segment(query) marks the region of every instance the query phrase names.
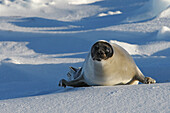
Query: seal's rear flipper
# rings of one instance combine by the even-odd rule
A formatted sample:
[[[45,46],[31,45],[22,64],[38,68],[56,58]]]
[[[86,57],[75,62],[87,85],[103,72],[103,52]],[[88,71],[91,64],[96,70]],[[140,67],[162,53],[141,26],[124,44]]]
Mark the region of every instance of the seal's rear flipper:
[[[81,68],[68,67],[70,68],[70,70],[67,74],[68,80],[70,81],[75,79],[75,77],[76,79],[78,75]]]
[[[64,87],[68,86],[77,87],[85,87],[89,86],[85,83],[83,75],[81,74],[82,70],[81,66],[80,68],[69,67],[70,69],[70,70],[67,74],[68,77],[68,81],[64,79],[60,80],[59,82],[59,86]]]
[[[79,69],[73,67],[69,67],[70,69],[71,70],[75,72],[77,72]]]
[[[70,86],[75,87],[86,87],[90,86],[88,85],[84,82],[84,80],[83,76],[81,76],[76,79],[69,81],[68,81],[64,79],[60,80],[59,82],[59,86],[62,87]]]
[[[75,73],[76,75],[77,69],[73,67],[69,67],[70,69],[70,70],[67,74],[68,80],[73,80],[74,78]]]

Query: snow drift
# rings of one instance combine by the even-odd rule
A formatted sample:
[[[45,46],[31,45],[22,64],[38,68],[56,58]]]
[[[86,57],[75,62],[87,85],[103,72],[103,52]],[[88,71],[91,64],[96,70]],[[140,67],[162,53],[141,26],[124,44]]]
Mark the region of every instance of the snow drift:
[[[100,6],[91,6],[87,5],[79,6],[80,4],[84,4],[93,3],[100,0],[83,0],[79,1],[67,0],[48,0],[44,1],[38,0],[2,0],[0,3],[0,16],[11,16],[36,17],[41,17],[50,19],[54,19],[64,21],[68,21],[79,20],[83,18],[92,16],[101,11],[105,9],[98,7]],[[78,5],[73,5],[76,4]]]
[[[165,38],[170,39],[169,35],[170,37],[170,28],[169,28],[165,26],[164,26],[158,31],[157,38],[160,39],[167,39]]]
[[[130,17],[128,21],[141,21],[157,17],[158,16],[161,14],[160,18],[161,17],[168,17],[168,13],[170,4],[170,1],[168,0],[149,0],[147,4],[146,2],[145,5],[140,8],[139,9],[135,11],[135,16],[131,18]],[[162,13],[165,12],[167,13]]]

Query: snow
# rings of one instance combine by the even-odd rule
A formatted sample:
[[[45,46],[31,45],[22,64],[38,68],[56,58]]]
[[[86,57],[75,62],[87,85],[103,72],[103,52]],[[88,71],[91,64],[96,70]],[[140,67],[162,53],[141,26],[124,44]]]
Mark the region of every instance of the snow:
[[[163,112],[161,113],[168,113],[169,107],[168,99],[169,93],[169,85],[164,83],[164,84],[147,85],[129,86],[123,86],[108,87],[104,86],[100,87],[78,88],[68,88],[63,90],[58,93],[54,92],[53,94],[49,94],[41,96],[36,96],[32,97],[24,98],[9,100],[4,100],[0,101],[1,108],[1,112],[9,112],[14,111],[18,113],[19,112],[44,113],[48,112],[52,113],[56,112],[59,113],[63,112],[65,113],[80,112],[84,113],[91,112],[99,113],[105,112],[110,113],[114,112],[116,113],[120,112],[124,113],[131,112],[133,113],[138,112],[148,113],[152,112],[157,113]]]
[[[166,17],[170,18],[169,12],[170,14],[170,8],[168,8],[162,12],[159,16],[161,18]]]
[[[100,6],[96,6],[82,5],[83,6],[75,5],[73,4],[84,4],[93,3],[100,0],[86,0],[79,2],[78,2],[71,0],[48,0],[44,1],[40,0],[2,0],[0,6],[1,10],[0,11],[0,16],[14,16],[33,17],[39,17],[51,19],[55,19],[64,21],[68,21],[79,20],[82,18],[89,17],[95,15],[96,13],[101,11],[105,9],[98,7]]]
[[[120,11],[116,11],[114,12],[110,11],[106,12],[108,13],[100,13],[98,16],[100,17],[112,15],[122,14],[122,12]]]
[[[78,5],[85,4],[89,4],[101,1],[103,0],[80,0],[82,1],[78,0],[67,0],[69,4]]]
[[[157,38],[160,39],[165,38],[163,39],[168,38],[169,38],[170,32],[170,28],[165,26],[164,26],[158,31]]]
[[[138,45],[126,43],[125,42],[115,41],[111,40],[111,43],[115,43],[125,48],[126,51],[132,55],[148,56],[150,56],[157,52],[157,51],[161,51],[169,48],[170,46],[170,42],[161,41],[159,42],[151,42],[147,44],[143,45]]]
[[[161,12],[167,9],[170,5],[170,1],[168,0],[150,0],[150,1],[140,8],[136,10],[136,15],[130,20],[133,21],[141,21],[146,19],[153,18],[160,15]],[[167,12],[166,14],[168,14]]]
[[[108,0],[48,0],[44,1],[38,0],[1,0],[0,3],[0,113],[39,112],[55,112],[59,113],[68,112],[137,112],[149,113],[151,112],[158,113],[162,112],[167,113],[170,111],[169,103],[170,85],[170,79],[169,75],[170,71],[170,7],[170,0],[120,0],[118,1]],[[78,67],[82,66],[84,60],[90,48],[97,40],[106,40],[119,45],[126,49],[130,53],[145,76],[149,76],[157,80],[157,84],[146,85],[146,84],[133,85],[107,86],[102,86],[75,88],[68,87],[64,88],[58,87],[59,80],[67,77],[66,75],[69,70],[68,66]]]

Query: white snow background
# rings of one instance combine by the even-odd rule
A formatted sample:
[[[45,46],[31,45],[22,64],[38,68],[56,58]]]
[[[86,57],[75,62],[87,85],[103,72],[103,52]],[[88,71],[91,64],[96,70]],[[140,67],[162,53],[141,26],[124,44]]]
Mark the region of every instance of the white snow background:
[[[0,113],[75,113],[82,112],[87,113],[140,113],[170,113],[170,0],[0,0]],[[117,86],[101,86],[77,88],[68,87],[64,88],[58,87],[58,83],[60,79],[65,78],[70,66],[79,67],[81,66],[87,54],[91,47],[97,40],[105,40],[118,44],[126,49],[130,53],[145,76],[149,76],[157,80],[156,84],[123,85]]]

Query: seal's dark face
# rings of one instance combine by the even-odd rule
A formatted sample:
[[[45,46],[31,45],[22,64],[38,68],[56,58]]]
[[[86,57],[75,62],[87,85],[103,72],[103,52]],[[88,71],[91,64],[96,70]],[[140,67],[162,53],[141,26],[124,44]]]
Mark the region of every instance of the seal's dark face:
[[[111,57],[112,57],[114,52],[112,47],[109,43],[101,41],[100,41],[98,42],[97,42],[92,46],[91,51],[91,55],[93,60],[101,61],[102,60],[106,60]]]

